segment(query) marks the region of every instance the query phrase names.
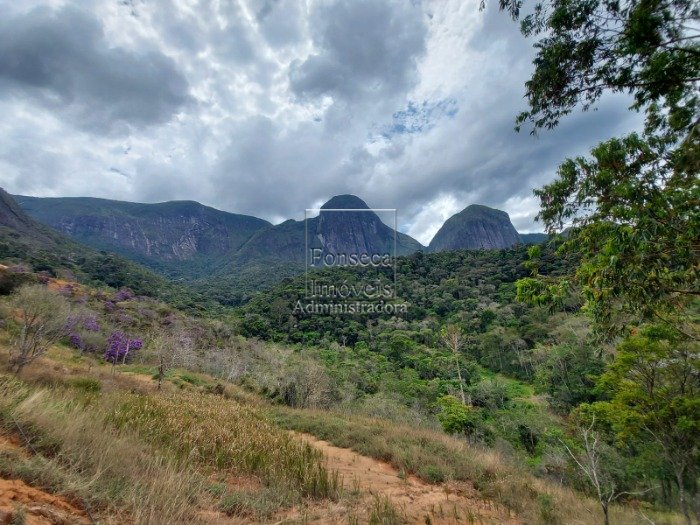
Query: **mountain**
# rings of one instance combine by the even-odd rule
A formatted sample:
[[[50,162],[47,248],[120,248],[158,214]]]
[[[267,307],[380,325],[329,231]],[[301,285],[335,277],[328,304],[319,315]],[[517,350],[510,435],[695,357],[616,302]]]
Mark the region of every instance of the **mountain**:
[[[0,188],[0,261],[9,265],[20,264],[29,266],[31,270],[37,272],[44,271],[54,275],[68,274],[70,279],[76,278],[80,281],[97,285],[106,285],[115,288],[129,287],[138,295],[145,295],[161,299],[182,308],[199,310],[215,306],[209,299],[187,287],[175,285],[163,277],[136,263],[120,256],[92,249],[51,228],[36,221],[23,210],[12,196]]]
[[[506,212],[481,205],[473,204],[449,218],[438,231],[430,242],[429,251],[435,252],[464,249],[498,249],[509,248],[522,242],[509,217]]]
[[[545,242],[550,237],[545,233],[520,233],[519,235],[523,243],[523,244],[527,245],[540,244]]]
[[[135,203],[93,198],[44,198],[16,196],[16,200],[23,209],[35,219],[81,242],[94,248],[118,253],[168,275],[179,277],[196,277],[205,275],[231,257],[256,231],[270,226],[269,222],[250,216],[228,213],[191,201],[176,201],[153,204]]]
[[[396,242],[396,255],[406,255],[425,249],[418,241],[384,224],[377,214],[361,199],[353,195],[340,195],[332,198],[322,206],[318,215],[302,221],[289,220],[282,223],[257,232],[243,245],[234,258],[237,265],[244,266],[256,260],[279,260],[299,264],[305,264],[307,255],[304,251],[306,244],[310,248],[320,248],[324,254],[387,254],[394,255],[394,242]]]
[[[258,231],[241,247],[228,264],[224,265],[208,280],[199,282],[200,289],[207,292],[223,304],[237,305],[244,303],[261,290],[267,289],[285,279],[304,272],[306,265],[305,247],[308,239],[309,248],[319,248],[323,255],[393,254],[395,238],[397,255],[406,255],[425,249],[420,243],[407,235],[400,233],[383,223],[375,212],[369,209],[364,201],[354,195],[341,195],[332,198],[322,206],[317,216],[300,221],[290,220]]]

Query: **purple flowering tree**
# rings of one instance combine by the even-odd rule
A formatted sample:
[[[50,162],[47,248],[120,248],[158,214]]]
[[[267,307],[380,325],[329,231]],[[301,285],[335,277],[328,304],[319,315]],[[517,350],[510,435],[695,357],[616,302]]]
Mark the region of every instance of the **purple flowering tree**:
[[[86,348],[83,340],[80,334],[76,332],[74,332],[69,335],[69,344],[74,348],[82,351]]]
[[[96,332],[100,330],[100,326],[97,320],[97,318],[94,314],[90,314],[84,318],[83,323],[83,328],[89,331]]]
[[[103,358],[114,365],[119,364],[125,364],[134,352],[140,350],[143,346],[143,339],[132,337],[120,331],[115,331],[108,338],[106,351]]]

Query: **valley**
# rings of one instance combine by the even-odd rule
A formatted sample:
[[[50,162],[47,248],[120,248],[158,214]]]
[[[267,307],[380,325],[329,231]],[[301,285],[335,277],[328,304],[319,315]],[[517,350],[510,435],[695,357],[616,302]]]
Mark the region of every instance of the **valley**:
[[[700,525],[700,4],[695,0],[498,0],[30,0],[3,3],[0,35],[0,525]]]
[[[410,307],[403,315],[307,315],[293,311],[293,304],[304,296],[305,276],[291,276],[234,309],[216,303],[182,304],[187,288],[169,283],[178,300],[169,302],[161,287],[141,282],[114,288],[88,274],[92,251],[31,220],[7,198],[0,217],[7,232],[22,228],[21,241],[42,259],[24,259],[8,251],[0,271],[6,323],[0,332],[0,367],[9,368],[27,304],[53,304],[45,315],[61,320],[47,353],[22,364],[18,375],[1,375],[0,425],[5,436],[0,454],[0,477],[15,484],[0,496],[3,511],[58,523],[60,512],[91,512],[106,522],[305,523],[568,523],[573,518],[597,524],[597,510],[575,465],[566,459],[576,439],[571,420],[577,408],[606,399],[595,387],[614,347],[594,342],[590,320],[578,312],[581,302],[574,294],[553,308],[519,302],[517,283],[532,274],[532,265],[552,279],[568,275],[578,263],[577,256],[558,256],[559,238],[535,248],[519,245],[504,249],[419,251],[397,258],[397,296]],[[616,523],[637,523],[642,515],[660,524],[682,523],[679,515],[664,506],[670,495],[658,489],[642,511],[632,499],[610,507]],[[392,281],[393,267],[327,268],[313,273],[316,285]],[[367,238],[355,217],[323,226],[323,239]],[[50,510],[27,504],[23,498],[28,491],[44,491],[33,496]],[[127,263],[156,282],[164,278],[131,262]],[[457,331],[459,350],[451,349],[446,330]],[[143,459],[118,467],[121,453]],[[60,511],[62,497],[73,506]],[[76,422],[66,427],[58,423],[66,418]],[[130,490],[146,491],[138,499]],[[378,223],[367,231],[382,231]]]

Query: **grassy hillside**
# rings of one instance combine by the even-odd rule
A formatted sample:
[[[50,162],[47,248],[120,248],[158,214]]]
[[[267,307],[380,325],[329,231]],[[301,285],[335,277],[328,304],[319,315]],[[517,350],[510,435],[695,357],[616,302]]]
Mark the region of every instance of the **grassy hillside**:
[[[1,268],[6,294],[24,283],[43,283],[33,290],[48,291],[66,305],[47,314],[62,331],[47,356],[28,363],[18,381],[7,378],[3,422],[8,433],[17,420],[35,448],[26,461],[16,462],[23,452],[9,452],[1,472],[47,491],[66,494],[111,519],[122,511],[144,523],[160,512],[175,522],[225,514],[266,520],[321,515],[340,501],[342,521],[384,515],[401,522],[401,507],[413,499],[404,492],[395,505],[387,494],[369,503],[370,486],[340,488],[333,470],[323,466],[318,447],[350,447],[367,458],[390,462],[396,477],[439,486],[459,499],[460,515],[474,504],[474,490],[503,522],[562,523],[584,514],[598,521],[590,484],[573,459],[582,455],[579,408],[606,400],[605,376],[615,359],[614,347],[597,341],[574,293],[553,307],[531,306],[516,301],[516,280],[530,273],[527,249],[419,254],[398,259],[397,299],[410,305],[403,315],[308,315],[294,312],[294,303],[304,297],[304,279],[292,278],[235,311],[203,308],[193,317],[174,299],[170,303],[129,290],[93,286],[88,271],[132,277],[116,256],[73,262],[39,250],[66,240],[25,220],[12,225],[10,215],[5,224],[30,233],[18,242],[15,266]],[[605,438],[606,461],[624,493],[611,513],[621,523],[634,523],[643,515],[629,506],[637,505],[657,523],[677,523],[673,478],[654,452],[654,443],[635,442],[633,447],[619,448]],[[0,299],[4,322],[0,328],[0,368],[16,357],[26,326],[17,294]],[[335,269],[312,274],[319,283],[392,282],[392,271]],[[574,261],[555,256],[556,244],[539,248],[538,269],[545,276],[567,274]],[[112,434],[127,441],[116,445],[117,456],[134,447],[133,457],[156,457],[120,471],[114,457],[98,450]],[[154,494],[138,501],[130,490],[141,490],[151,471],[166,485],[153,484]],[[315,435],[333,444],[308,447],[282,429]],[[461,329],[461,345],[455,350],[447,345],[443,330],[449,326]],[[49,257],[49,269],[33,268],[35,253]],[[411,508],[438,523],[441,512],[427,512],[424,505]],[[189,493],[170,480],[179,476],[188,480]],[[168,496],[188,503],[168,509]],[[56,423],[65,420],[76,421],[76,428]],[[170,282],[176,294],[188,293]],[[82,277],[82,283],[72,281],[72,273]]]

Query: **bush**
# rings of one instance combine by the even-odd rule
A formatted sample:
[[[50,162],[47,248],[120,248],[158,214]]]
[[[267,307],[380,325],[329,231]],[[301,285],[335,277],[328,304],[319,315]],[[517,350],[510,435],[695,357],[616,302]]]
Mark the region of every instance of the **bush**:
[[[471,396],[472,402],[475,406],[483,407],[491,410],[495,410],[505,408],[509,400],[508,388],[504,382],[495,379],[493,380],[485,380],[470,388],[469,392]]]
[[[452,434],[460,433],[471,434],[476,426],[476,412],[473,408],[463,404],[456,397],[449,395],[440,397],[438,401],[441,411],[438,415],[438,419],[442,425],[445,432]]]
[[[72,380],[70,384],[74,388],[78,390],[82,391],[86,393],[99,393],[102,388],[101,382],[97,379],[90,377],[79,377]]]
[[[66,335],[66,327],[70,312],[70,305],[65,298],[53,292],[42,285],[24,285],[13,294],[10,301],[11,316],[19,322],[19,332],[10,353],[10,364],[17,375],[27,365],[45,353],[51,345],[55,344]]]

